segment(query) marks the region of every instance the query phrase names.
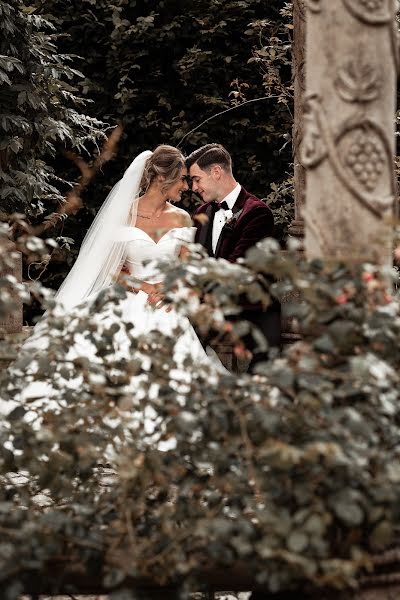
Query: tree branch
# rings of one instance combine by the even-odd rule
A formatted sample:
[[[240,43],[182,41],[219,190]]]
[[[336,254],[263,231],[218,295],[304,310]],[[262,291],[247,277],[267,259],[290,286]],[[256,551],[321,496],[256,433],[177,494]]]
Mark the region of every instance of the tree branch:
[[[123,126],[120,124],[114,128],[92,165],[90,165],[81,157],[69,150],[65,154],[79,169],[81,174],[73,189],[68,192],[65,201],[60,210],[49,215],[41,225],[33,228],[30,233],[36,236],[40,235],[71,214],[76,214],[83,206],[81,198],[82,192],[86,189],[97,173],[105,163],[112,159],[116,152],[117,146],[123,132]]]

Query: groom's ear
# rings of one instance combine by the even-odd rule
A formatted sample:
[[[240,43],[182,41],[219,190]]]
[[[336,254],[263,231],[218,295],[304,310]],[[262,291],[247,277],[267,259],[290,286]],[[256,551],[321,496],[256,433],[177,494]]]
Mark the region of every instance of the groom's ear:
[[[220,179],[222,174],[222,170],[220,165],[213,165],[211,168],[211,175],[212,175],[214,179],[218,180]]]

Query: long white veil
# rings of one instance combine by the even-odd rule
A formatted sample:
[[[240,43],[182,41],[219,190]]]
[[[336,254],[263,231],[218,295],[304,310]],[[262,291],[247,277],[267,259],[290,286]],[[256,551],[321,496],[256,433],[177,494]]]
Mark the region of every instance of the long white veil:
[[[126,248],[126,238],[123,234],[124,228],[135,225],[140,186],[146,162],[153,152],[147,150],[138,155],[133,161],[125,172],[121,180],[113,187],[99,211],[83,240],[77,260],[56,294],[55,298],[65,309],[69,309],[79,304],[91,294],[98,292],[111,284],[118,273],[124,259]]]

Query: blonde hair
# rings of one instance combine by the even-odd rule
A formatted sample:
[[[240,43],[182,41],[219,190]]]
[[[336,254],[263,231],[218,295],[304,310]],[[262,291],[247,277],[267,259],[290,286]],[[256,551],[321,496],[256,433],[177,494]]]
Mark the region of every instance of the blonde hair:
[[[161,191],[164,192],[180,178],[182,169],[185,168],[185,159],[181,152],[175,147],[168,145],[161,145],[156,148],[151,156],[147,159],[140,187],[140,195],[145,194],[154,181],[160,176],[165,178],[161,186]]]

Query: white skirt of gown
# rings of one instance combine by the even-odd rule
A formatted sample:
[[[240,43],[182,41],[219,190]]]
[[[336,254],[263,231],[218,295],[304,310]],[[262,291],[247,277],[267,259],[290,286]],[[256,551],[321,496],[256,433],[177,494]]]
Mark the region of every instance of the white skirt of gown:
[[[185,396],[194,377],[206,380],[210,384],[217,385],[220,375],[228,373],[213,352],[206,353],[188,319],[173,309],[167,311],[165,307],[155,308],[149,304],[147,294],[140,290],[136,293],[127,292],[124,298],[106,302],[100,311],[96,312],[97,297],[89,299],[69,313],[63,329],[52,329],[45,317],[36,327],[33,334],[23,346],[19,360],[10,369],[27,383],[11,401],[0,401],[0,413],[7,415],[21,403],[30,407],[24,418],[35,423],[34,428],[39,430],[42,420],[39,413],[56,412],[68,408],[68,402],[59,402],[60,388],[64,395],[70,391],[76,394],[82,387],[85,377],[79,372],[71,377],[72,370],[67,378],[62,369],[57,369],[43,377],[40,373],[51,338],[65,338],[72,334],[75,342],[60,357],[68,366],[81,357],[92,365],[99,365],[99,371],[93,377],[98,377],[101,385],[102,375],[108,369],[98,354],[96,346],[84,330],[80,332],[77,326],[80,320],[89,318],[97,340],[107,334],[112,341],[114,361],[141,360],[141,374],[132,375],[124,390],[125,398],[132,398],[132,404],[124,402],[124,414],[132,417],[129,430],[145,430],[147,441],[164,451],[174,446],[173,438],[167,443],[159,440],[159,435],[153,435],[156,430],[160,433],[163,427],[160,418],[151,406],[158,393],[157,375],[151,386],[153,360],[151,355],[132,346],[132,340],[163,339],[167,338],[168,348],[172,348],[169,376],[169,384],[182,399],[182,409]],[[146,405],[144,388],[151,401]],[[56,313],[66,316],[60,306]],[[126,326],[130,332],[129,337],[126,332]]]
[[[0,396],[0,413],[8,414],[21,403],[33,409],[31,417],[37,429],[42,421],[40,414],[48,411],[57,413],[68,408],[71,397],[75,403],[81,391],[90,388],[88,393],[93,394],[93,385],[106,385],[107,377],[127,366],[129,373],[124,379],[124,411],[141,421],[150,434],[158,420],[151,407],[146,408],[146,398],[157,403],[158,388],[157,379],[161,368],[165,367],[169,386],[182,401],[195,380],[217,385],[220,374],[228,374],[214,352],[207,354],[188,319],[174,309],[155,308],[148,303],[148,295],[142,291],[123,293],[112,287],[86,299],[83,303],[67,311],[61,304],[57,305],[53,316],[50,312],[36,326],[33,334],[22,347],[18,360],[10,368],[11,375],[26,384],[14,387],[10,384],[6,402]],[[137,278],[146,282],[148,273],[154,276],[154,267],[147,260],[176,256],[183,241],[191,241],[194,235],[194,228],[171,229],[156,243],[144,232],[136,228],[127,228],[125,234],[129,240],[127,259]],[[97,349],[104,338],[108,345],[105,359]],[[78,369],[75,364],[83,362],[86,367]],[[151,343],[146,350],[146,340]],[[26,419],[31,418],[28,410]]]

